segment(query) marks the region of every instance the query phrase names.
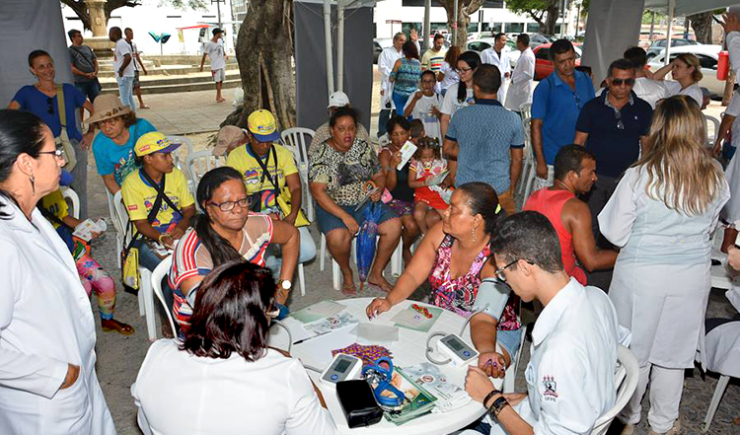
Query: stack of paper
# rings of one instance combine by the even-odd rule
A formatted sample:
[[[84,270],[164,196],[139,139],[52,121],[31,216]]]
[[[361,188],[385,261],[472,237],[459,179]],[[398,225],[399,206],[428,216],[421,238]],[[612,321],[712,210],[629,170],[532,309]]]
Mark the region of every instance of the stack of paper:
[[[394,368],[391,383],[404,394],[406,399],[403,404],[403,407],[398,411],[390,412],[386,411],[385,414],[386,419],[397,425],[400,425],[431,412],[434,408],[437,398],[431,393],[415,383],[398,368]],[[396,397],[390,392],[382,393],[391,397]]]
[[[418,386],[422,386],[437,397],[436,407],[435,411],[446,412],[465,405],[471,401],[470,396],[459,386],[449,381],[446,375],[440,371],[439,367],[427,362],[423,362],[412,366],[399,368],[402,372],[415,382]]]

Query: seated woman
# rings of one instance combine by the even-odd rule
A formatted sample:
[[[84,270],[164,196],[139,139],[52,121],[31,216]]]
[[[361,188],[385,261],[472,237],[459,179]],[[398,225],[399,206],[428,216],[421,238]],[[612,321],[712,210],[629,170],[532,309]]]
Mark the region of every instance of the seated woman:
[[[174,316],[182,331],[189,327],[197,292],[195,290],[214,268],[231,260],[240,259],[265,267],[265,251],[270,244],[281,244],[283,259],[278,290],[275,298],[278,304],[284,305],[287,301],[299,252],[299,233],[294,226],[283,221],[274,221],[267,216],[249,213],[249,201],[242,174],[230,167],[220,167],[207,172],[199,182],[196,195],[198,203],[204,212],[196,217],[194,227],[188,230],[176,248],[169,277],[169,285],[173,290],[174,301],[173,310]]]
[[[136,143],[134,150],[138,165],[143,166],[128,175],[122,184],[122,197],[131,221],[135,225],[137,241],[133,244],[139,249],[139,264],[153,271],[163,258],[148,245],[156,243],[172,250],[176,241],[183,236],[195,212],[194,200],[188,188],[187,181],[183,173],[174,166],[171,153],[181,145],[173,144],[161,133],[153,132],[144,135]]]
[[[431,303],[466,317],[471,315],[480,289],[484,288],[482,280],[498,276],[494,263],[489,261],[490,253],[489,242],[497,220],[498,199],[493,189],[485,183],[471,182],[459,186],[451,198],[450,207],[444,212],[443,221],[432,227],[419,244],[410,263],[396,283],[393,289],[385,298],[375,298],[367,308],[367,315],[371,318],[389,310],[395,305],[405,300],[428,278],[432,288]],[[519,298],[512,294],[504,306],[493,300],[502,299],[487,295],[489,308],[471,318],[471,336],[474,345],[480,353],[479,365],[491,375],[501,377],[515,356],[520,343],[520,323],[517,317]],[[501,355],[495,351],[497,341],[502,349]],[[497,312],[493,305],[505,307]],[[485,309],[485,304],[479,306]]]
[[[385,177],[376,153],[368,142],[359,140],[356,136],[358,114],[353,108],[341,107],[330,117],[331,138],[311,148],[309,152],[310,165],[309,178],[311,191],[316,202],[316,218],[320,231],[325,234],[329,251],[340,267],[343,275],[342,292],[350,294],[356,293],[349,262],[352,238],[358,233],[361,221],[363,222],[365,209],[371,205],[371,201],[365,201],[368,197],[373,202],[378,202],[385,187]],[[393,287],[383,278],[382,273],[399,241],[401,230],[401,223],[396,214],[386,204],[381,204],[382,212],[378,227],[379,240],[377,245],[376,256],[367,281],[389,292]]]
[[[275,283],[269,270],[243,261],[231,261],[220,266],[207,276],[197,296],[197,302],[191,325],[182,343],[172,339],[162,339],[151,345],[131,391],[138,409],[138,423],[144,434],[218,434],[222,435],[250,433],[268,435],[336,434],[337,430],[317,389],[312,384],[300,361],[267,346],[267,337],[270,320],[274,315],[274,293]]]
[[[119,98],[114,95],[103,94],[96,98],[94,104],[95,113],[87,120],[90,125],[100,129],[100,133],[95,136],[92,146],[98,172],[101,176],[109,192],[113,195],[120,190],[124,179],[137,168],[134,152],[134,147],[137,142],[144,134],[157,131],[155,127],[144,119],[137,119],[136,115],[129,107],[122,104]]]
[[[401,219],[403,247],[403,258],[405,265],[411,261],[411,253],[410,248],[419,234],[419,228],[413,216],[414,204],[414,189],[409,186],[409,173],[411,162],[407,162],[400,170],[396,168],[401,163],[401,149],[410,138],[411,123],[403,116],[394,116],[387,122],[387,129],[390,141],[380,150],[379,159],[385,176],[386,186],[393,198],[388,204]]]
[[[308,227],[310,223],[301,211],[302,199],[302,185],[292,152],[281,145],[272,143],[280,140],[280,135],[275,127],[276,123],[272,114],[265,110],[257,110],[248,116],[248,143],[231,151],[225,164],[238,170],[243,176],[250,202],[250,211],[266,214],[275,219],[281,220],[297,227],[300,235],[300,248],[298,262],[302,263],[312,260],[316,255],[316,247]]]

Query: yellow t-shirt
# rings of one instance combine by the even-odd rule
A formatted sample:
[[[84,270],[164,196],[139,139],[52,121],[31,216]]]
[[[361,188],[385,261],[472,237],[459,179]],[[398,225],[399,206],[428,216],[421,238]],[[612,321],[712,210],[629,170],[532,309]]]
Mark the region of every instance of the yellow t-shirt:
[[[226,165],[234,168],[243,174],[247,192],[250,197],[256,193],[261,192],[260,203],[260,211],[266,213],[276,209],[275,187],[267,176],[263,178],[263,170],[256,157],[251,154],[246,144],[232,151],[227,158]],[[263,161],[273,180],[277,179],[278,187],[282,191],[286,184],[286,177],[298,172],[292,152],[283,146],[274,144],[273,149]],[[288,190],[284,193],[289,196],[285,200],[290,201]],[[277,166],[275,162],[275,156],[277,156]]]
[[[147,183],[140,173],[141,169],[137,169],[129,174],[125,179],[122,186],[122,197],[131,220],[146,220],[156,199],[157,193],[156,189]],[[165,182],[164,191],[171,201],[181,210],[194,204],[194,199],[188,188],[187,180],[182,172],[174,167],[172,172],[165,175]],[[169,232],[182,220],[182,216],[174,212],[169,205],[163,200],[156,218],[150,225],[164,235]]]
[[[69,215],[68,203],[66,202],[60,189],[57,190],[44,196],[41,201],[41,207],[51,212],[55,216],[61,220],[65,217]],[[61,225],[55,222],[50,220],[54,227],[57,228]]]

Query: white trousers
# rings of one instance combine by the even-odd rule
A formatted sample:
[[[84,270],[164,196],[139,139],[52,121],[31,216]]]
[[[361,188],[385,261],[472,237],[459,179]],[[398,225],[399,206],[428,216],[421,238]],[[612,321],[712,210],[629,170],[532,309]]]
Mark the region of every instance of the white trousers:
[[[533,182],[532,192],[534,192],[544,188],[554,186],[554,166],[547,165],[547,178],[542,178],[535,176],[534,183]]]
[[[618,416],[619,420],[626,424],[636,424],[640,422],[642,408],[641,403],[648,385],[650,384],[648,421],[652,430],[658,433],[664,433],[671,429],[674,423],[679,418],[679,406],[682,395],[684,383],[684,369],[666,368],[647,363],[647,365],[640,367],[640,374],[636,391],[625,407]]]

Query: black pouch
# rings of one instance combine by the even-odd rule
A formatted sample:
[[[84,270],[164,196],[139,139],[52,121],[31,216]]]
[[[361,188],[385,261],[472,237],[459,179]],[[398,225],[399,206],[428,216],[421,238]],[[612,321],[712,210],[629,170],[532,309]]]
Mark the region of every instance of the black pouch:
[[[348,424],[349,428],[363,427],[372,425],[378,423],[382,419],[383,411],[378,405],[375,399],[370,385],[364,380],[350,380],[336,383],[336,388],[337,396]]]

